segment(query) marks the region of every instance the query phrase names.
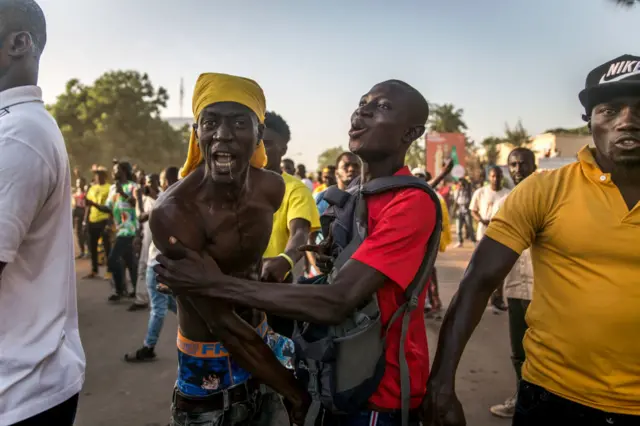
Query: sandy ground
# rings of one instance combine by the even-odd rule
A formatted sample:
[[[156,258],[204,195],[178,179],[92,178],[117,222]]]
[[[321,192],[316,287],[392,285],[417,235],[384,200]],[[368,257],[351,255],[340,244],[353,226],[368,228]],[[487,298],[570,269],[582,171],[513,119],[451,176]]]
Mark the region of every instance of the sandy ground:
[[[113,305],[106,302],[111,289],[106,281],[80,280],[89,271],[89,261],[77,261],[79,318],[82,338],[87,357],[86,383],[81,394],[76,426],[164,426],[168,423],[171,393],[177,369],[175,342],[177,320],[170,313],[157,348],[158,359],[151,363],[132,365],[123,362],[123,354],[141,346],[146,331],[148,311],[127,312],[128,301]],[[510,421],[492,417],[488,410],[488,406],[501,402],[515,390],[515,376],[510,362],[507,319],[506,314],[495,315],[488,310],[467,347],[460,366],[457,381],[457,392],[464,406],[469,426],[510,425]],[[446,305],[456,290],[471,253],[471,248],[450,249],[440,256],[437,263],[443,301]],[[434,354],[440,322],[428,319],[428,335],[432,358]]]

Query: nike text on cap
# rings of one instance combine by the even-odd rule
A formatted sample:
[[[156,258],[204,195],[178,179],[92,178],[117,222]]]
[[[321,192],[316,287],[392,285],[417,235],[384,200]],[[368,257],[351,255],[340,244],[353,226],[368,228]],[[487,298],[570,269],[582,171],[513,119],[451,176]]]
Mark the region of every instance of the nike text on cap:
[[[628,95],[640,95],[640,57],[629,55],[623,55],[600,66],[591,71],[586,78],[585,89],[580,92],[579,97],[581,103],[585,108],[587,115],[590,114],[593,107],[614,97]]]

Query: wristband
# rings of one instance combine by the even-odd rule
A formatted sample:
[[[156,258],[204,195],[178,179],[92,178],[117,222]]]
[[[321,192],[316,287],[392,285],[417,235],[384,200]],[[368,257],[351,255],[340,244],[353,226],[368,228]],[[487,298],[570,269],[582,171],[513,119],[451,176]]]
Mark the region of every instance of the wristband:
[[[292,270],[294,267],[294,263],[291,257],[289,256],[285,253],[282,253],[278,255],[278,256],[283,258],[288,261],[288,262],[290,266],[290,270]]]

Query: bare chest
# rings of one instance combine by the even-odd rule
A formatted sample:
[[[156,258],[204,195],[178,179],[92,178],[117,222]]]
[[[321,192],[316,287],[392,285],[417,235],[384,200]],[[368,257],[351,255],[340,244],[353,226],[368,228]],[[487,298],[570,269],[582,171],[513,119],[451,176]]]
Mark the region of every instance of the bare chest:
[[[206,249],[217,261],[223,272],[230,275],[242,276],[256,272],[261,259],[270,239],[274,212],[272,207],[257,200],[250,200],[222,205],[200,206],[200,213],[206,238]]]

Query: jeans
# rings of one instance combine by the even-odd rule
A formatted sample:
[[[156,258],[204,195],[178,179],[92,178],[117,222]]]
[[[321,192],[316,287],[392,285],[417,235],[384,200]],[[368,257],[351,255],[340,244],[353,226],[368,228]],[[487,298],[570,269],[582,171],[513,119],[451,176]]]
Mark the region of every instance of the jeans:
[[[258,396],[255,400],[231,405],[227,411],[220,410],[216,411],[202,412],[194,413],[182,411],[173,406],[170,426],[289,426],[290,424],[288,413],[280,396],[272,391],[267,392]]]
[[[528,327],[525,317],[530,301],[528,300],[508,298],[509,329],[512,355],[512,362],[515,370],[518,383],[518,386],[522,377],[522,366],[525,360],[525,353],[523,345],[523,340]]]
[[[475,243],[476,241],[475,233],[473,227],[473,223],[471,213],[467,212],[468,213],[458,213],[456,216],[456,222],[458,242],[462,244],[464,240],[463,235],[463,228],[466,228],[466,235],[469,240]]]
[[[101,236],[105,255],[108,256],[111,250],[109,226],[108,220],[101,221],[92,223],[88,223],[89,243],[89,248],[91,256],[92,272],[96,275],[98,272],[98,242]]]
[[[147,274],[148,253],[152,241],[151,236],[145,234],[142,240],[142,244],[141,251],[138,262],[138,281],[142,280],[146,280]],[[148,284],[146,285],[138,285],[136,290],[135,299],[135,304],[140,305],[147,305],[149,302],[149,297]]]
[[[153,269],[153,264],[146,269],[146,281],[151,308],[147,333],[144,344],[147,347],[153,348],[157,343],[168,309],[175,314],[177,313],[177,305],[174,297],[158,292],[156,288],[157,284],[156,275]]]
[[[133,245],[134,236],[117,236],[114,245],[108,258],[108,266],[113,275],[113,279],[116,294],[121,295],[126,294],[125,273],[124,266],[128,269],[130,274],[132,287],[135,293],[137,281],[137,266]],[[122,261],[124,261],[123,267]]]
[[[364,410],[353,414],[336,416],[334,415],[325,416],[323,419],[322,426],[401,426],[401,411],[385,412],[379,412],[368,410]],[[409,420],[409,426],[419,426],[420,423],[416,417],[412,414]]]
[[[594,426],[636,426],[640,425],[640,416],[623,415],[605,412],[567,400],[549,392],[541,387],[522,380],[519,387],[514,418],[512,426],[521,426],[559,425]]]
[[[87,229],[83,226],[84,214],[84,208],[76,208],[73,212],[73,219],[74,227],[76,234],[78,244],[81,254],[85,255],[86,249]]]
[[[13,426],[41,426],[45,425],[66,426],[73,426],[76,414],[79,396],[77,394],[64,402],[50,409],[30,418],[14,424]]]

